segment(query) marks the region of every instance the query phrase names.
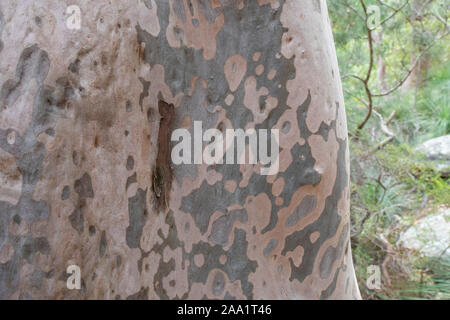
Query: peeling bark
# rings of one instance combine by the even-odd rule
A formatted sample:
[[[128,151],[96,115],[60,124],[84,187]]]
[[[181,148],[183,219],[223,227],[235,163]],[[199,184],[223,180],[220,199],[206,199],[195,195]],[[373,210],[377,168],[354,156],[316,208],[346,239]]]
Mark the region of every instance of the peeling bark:
[[[156,196],[157,209],[161,209],[165,211],[169,208],[169,197],[172,181],[171,154],[171,135],[175,114],[174,105],[160,100],[158,104],[159,113],[161,118],[160,121],[158,137],[158,148],[156,160],[156,165],[153,174],[153,190]]]

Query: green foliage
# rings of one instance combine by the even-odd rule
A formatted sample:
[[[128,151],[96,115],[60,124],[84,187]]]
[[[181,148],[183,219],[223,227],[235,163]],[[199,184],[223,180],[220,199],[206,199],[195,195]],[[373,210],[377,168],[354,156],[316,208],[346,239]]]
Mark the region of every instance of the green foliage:
[[[429,299],[450,300],[450,262],[443,260],[421,260],[416,268],[421,271],[412,279],[406,280],[393,298],[399,299],[418,300]]]
[[[405,77],[418,57],[422,57],[417,79],[421,77],[423,81],[408,86],[404,85],[387,95],[373,98],[373,109],[382,116],[384,121],[394,113],[394,117],[387,125],[394,135],[392,141],[376,149],[388,136],[381,129],[381,120],[374,114],[362,131],[357,131],[357,127],[367,115],[367,96],[362,82],[349,75],[354,75],[364,78],[369,67],[369,48],[364,13],[359,0],[334,0],[328,2],[342,78],[350,136],[351,162],[351,194],[352,242],[355,268],[363,297],[370,299],[394,298],[399,299],[449,299],[450,278],[449,263],[444,261],[430,261],[403,251],[396,243],[400,234],[422,216],[436,212],[437,208],[450,206],[450,185],[447,177],[442,177],[433,164],[415,150],[419,144],[429,139],[450,133],[450,108],[449,104],[450,70],[447,18],[450,4],[445,0],[424,1],[410,0],[406,6],[373,31],[374,36],[382,33],[382,40],[374,41],[374,68],[368,84],[372,93],[377,94],[396,87]],[[391,282],[384,281],[382,291],[368,290],[365,285],[368,265],[382,265],[389,255],[386,266]],[[378,5],[381,9],[381,21],[393,15],[393,9],[402,7],[406,0],[364,1],[365,5]],[[380,78],[377,73],[380,63],[384,63],[386,70],[384,79]],[[380,239],[388,240],[389,251]],[[387,88],[381,88],[382,79]]]

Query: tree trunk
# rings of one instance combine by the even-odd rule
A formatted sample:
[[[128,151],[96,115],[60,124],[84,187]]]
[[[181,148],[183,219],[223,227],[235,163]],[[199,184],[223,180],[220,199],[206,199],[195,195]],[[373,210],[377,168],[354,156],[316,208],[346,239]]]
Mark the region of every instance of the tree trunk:
[[[382,92],[387,92],[388,88],[386,82],[386,64],[384,54],[384,52],[382,52],[381,47],[377,50],[379,51],[377,57],[377,73],[378,83],[380,88],[379,91]],[[380,47],[383,45],[383,33],[381,29],[379,32],[374,33],[374,35],[375,43]]]
[[[422,27],[422,22],[424,13],[424,9],[427,4],[424,4],[423,1],[418,0],[414,0],[411,5],[411,13],[410,22],[412,26],[412,51],[410,61],[410,63],[412,70],[410,74],[402,86],[401,90],[406,91],[412,89],[416,90],[422,88],[426,80],[430,62],[430,57],[428,53],[422,53],[426,46],[420,38],[420,36],[423,32]]]
[[[80,19],[65,0],[0,2],[0,181],[0,298],[147,299],[191,298],[308,299],[360,298],[352,261],[349,235],[349,160],[346,120],[339,72],[325,1],[217,0],[71,1],[80,7]],[[184,128],[193,134],[196,120],[206,129],[279,129],[279,170],[270,176],[261,174],[259,164],[173,164],[171,137],[175,129]],[[67,285],[77,273],[67,273],[67,267],[77,265],[81,272],[81,290]],[[193,146],[195,152],[201,143]]]

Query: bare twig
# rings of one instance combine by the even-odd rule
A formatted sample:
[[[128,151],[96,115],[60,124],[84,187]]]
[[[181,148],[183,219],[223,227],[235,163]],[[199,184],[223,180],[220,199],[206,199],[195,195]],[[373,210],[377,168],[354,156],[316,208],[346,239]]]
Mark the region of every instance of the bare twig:
[[[435,39],[429,46],[422,50],[422,51],[416,59],[412,66],[407,72],[403,79],[398,82],[393,88],[383,93],[377,93],[373,94],[373,97],[381,97],[389,95],[394,92],[398,89],[404,84],[416,67],[419,62],[420,62],[423,55],[433,47],[436,42],[449,34],[449,32],[448,32],[443,35]]]
[[[439,256],[439,260],[441,258],[450,247],[450,243],[441,253]]]
[[[363,79],[357,76],[352,77],[359,79],[363,83],[366,94],[368,98],[368,112],[366,116],[362,122],[358,126],[358,130],[362,130],[370,118],[372,113],[373,107],[373,102],[372,93],[369,87],[369,82],[372,72],[374,64],[374,55],[373,40],[372,29],[368,25],[368,15],[367,8],[363,0],[359,0],[364,12],[365,24],[367,33],[369,48],[369,66],[365,78]]]
[[[372,111],[379,117],[380,121],[380,126],[383,133],[387,135],[387,138],[382,141],[373,149],[369,152],[369,156],[370,155],[374,153],[378,150],[379,150],[389,143],[395,138],[395,134],[387,127],[388,123],[390,123],[395,116],[396,113],[395,110],[393,111],[387,120],[383,119],[382,115],[375,110]]]
[[[386,252],[386,255],[381,266],[383,277],[385,281],[386,286],[390,287],[391,283],[391,280],[389,275],[388,268],[389,263],[393,260],[392,256],[394,252],[392,246],[389,242],[384,236],[383,234],[380,234],[377,238],[382,245]]]
[[[390,7],[394,12],[379,23],[378,27],[384,24],[392,18],[406,6],[409,2],[409,0],[406,0],[404,4],[398,8],[397,9]],[[383,2],[381,1],[377,1],[381,3]]]
[[[440,22],[444,24],[447,31],[439,37],[435,38],[431,44],[422,50],[401,80],[393,87],[385,92],[377,93],[373,93],[369,85],[374,66],[374,40],[372,30],[368,25],[368,11],[365,3],[363,0],[359,0],[361,6],[363,10],[364,16],[361,16],[357,9],[352,7],[345,1],[345,5],[357,14],[359,18],[363,19],[365,21],[365,25],[369,50],[369,66],[364,76],[364,77],[352,74],[342,77],[346,78],[350,77],[356,79],[362,83],[367,97],[367,102],[361,99],[359,99],[368,109],[366,116],[358,126],[358,132],[364,128],[374,112],[374,98],[386,96],[391,94],[400,88],[410,76],[421,60],[424,54],[432,48],[437,41],[445,37],[449,34],[448,30],[448,26],[445,20],[441,17],[436,17]],[[409,0],[406,0],[401,6],[396,8],[388,4],[381,0],[377,0],[381,5],[385,6],[393,11],[390,15],[380,22],[379,26],[386,23],[400,12],[409,4]],[[389,136],[374,149],[377,150],[389,143],[395,138],[391,131],[387,129],[387,125],[395,114],[394,114],[384,122],[385,126],[381,129]],[[423,8],[431,2],[431,0],[426,0],[419,11],[422,11]],[[383,128],[388,130],[383,130]]]

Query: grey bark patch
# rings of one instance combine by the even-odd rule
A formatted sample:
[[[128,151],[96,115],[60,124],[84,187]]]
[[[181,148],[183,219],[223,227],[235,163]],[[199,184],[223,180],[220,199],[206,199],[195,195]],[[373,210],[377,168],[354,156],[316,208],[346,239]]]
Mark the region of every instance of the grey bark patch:
[[[73,151],[72,156],[72,158],[73,164],[77,166],[79,163],[79,159],[77,151]]]
[[[301,219],[307,216],[316,206],[317,201],[315,196],[308,195],[307,194],[299,205],[288,218],[286,221],[286,227],[291,227],[298,223]]]
[[[127,100],[126,105],[126,112],[130,112],[134,109],[133,108],[131,101]]]
[[[211,215],[216,211],[225,212],[227,207],[233,204],[238,204],[243,205],[248,196],[263,193],[268,195],[272,204],[271,216],[269,225],[265,227],[262,233],[268,232],[275,227],[278,218],[277,213],[281,207],[275,204],[275,198],[272,193],[272,184],[267,182],[265,176],[254,173],[251,177],[248,185],[253,187],[249,188],[242,188],[238,187],[235,192],[231,193],[226,190],[224,186],[224,181],[220,181],[211,186],[207,182],[203,182],[199,189],[194,190],[187,196],[182,198],[181,210],[186,213],[190,213],[202,233],[205,233],[208,226]],[[305,145],[301,146],[297,144],[290,150],[293,158],[292,164],[283,173],[279,173],[279,176],[284,178],[286,186],[280,196],[284,198],[286,205],[289,204],[292,194],[291,190],[295,190],[304,185],[316,185],[320,182],[321,176],[314,168],[315,161],[312,157],[309,146]],[[219,165],[214,168],[226,178],[239,181],[239,172],[238,165]]]
[[[225,105],[225,99],[228,94],[229,88],[223,70],[224,63],[232,54],[239,54],[248,62],[247,72],[244,78],[250,76],[257,64],[251,59],[255,51],[264,52],[265,56],[263,60],[265,66],[280,70],[272,81],[263,76],[257,78],[258,87],[264,86],[268,89],[270,95],[278,98],[279,107],[270,114],[270,123],[272,127],[287,108],[286,101],[288,94],[286,87],[286,82],[295,76],[294,59],[276,58],[276,54],[281,51],[281,40],[284,30],[280,20],[281,10],[274,10],[268,5],[261,6],[255,1],[246,1],[243,8],[239,10],[230,7],[242,1],[224,1],[223,8],[212,9],[209,1],[203,1],[197,2],[199,10],[207,17],[208,22],[212,23],[219,13],[224,13],[224,25],[216,38],[216,54],[214,58],[209,60],[204,60],[202,50],[197,50],[184,46],[180,48],[169,47],[165,32],[161,32],[158,36],[154,37],[137,25],[138,43],[145,42],[145,61],[151,65],[159,64],[164,66],[165,78],[172,80],[168,83],[174,95],[182,92],[188,96],[193,76],[197,76],[207,81],[210,102],[212,106]],[[245,91],[242,82],[235,94],[235,102],[227,110],[227,118],[231,120],[233,128],[244,128],[248,122],[253,120],[252,113],[237,101],[242,101]],[[162,31],[168,29],[170,9],[169,3],[165,1],[157,1],[159,23]],[[237,33],[246,36],[236,36]],[[245,46],[242,42],[245,37]],[[284,1],[280,1],[281,7]],[[282,85],[279,89],[278,84]]]
[[[0,299],[4,300],[9,298],[12,293],[16,291],[16,288],[19,282],[19,276],[18,259],[14,259],[7,262],[3,264],[0,264]]]
[[[76,180],[74,186],[75,192],[79,194],[80,199],[93,198],[94,196],[94,192],[92,186],[91,178],[89,174],[85,173],[80,179]]]
[[[68,70],[73,73],[75,74],[79,74],[80,66],[81,61],[77,58],[74,62],[69,65]]]
[[[329,298],[332,295],[336,288],[338,276],[340,271],[340,269],[338,268],[333,278],[333,280],[329,286],[324,290],[322,292],[320,298],[320,300],[324,300]]]
[[[219,0],[219,1],[223,7],[236,7],[243,1],[239,0]]]
[[[5,214],[0,214],[0,250],[2,249],[3,245],[7,242],[8,228],[9,220],[9,216]],[[0,210],[2,209],[0,205]]]
[[[211,5],[210,1],[201,0],[196,2],[199,10],[206,18],[209,23],[213,23],[216,17],[223,11],[222,8],[217,8],[213,9]]]
[[[282,127],[282,131],[285,135],[286,134],[290,131],[291,125],[292,124],[288,121],[284,122],[284,123]]]
[[[249,273],[255,272],[257,266],[257,262],[249,259],[247,253],[248,243],[246,239],[246,234],[244,230],[236,228],[234,231],[234,242],[228,251],[225,251],[222,246],[216,245],[212,246],[208,243],[202,242],[193,245],[192,251],[189,255],[190,262],[188,272],[189,283],[196,282],[205,284],[210,270],[217,269],[221,270],[227,274],[229,280],[233,282],[240,279],[243,293],[248,299],[252,299],[253,295],[252,292],[253,286],[248,280]],[[200,267],[196,266],[193,260],[195,255],[200,253],[204,254],[206,257],[204,264]],[[228,257],[226,262],[223,266],[220,262],[220,256],[224,254]]]
[[[151,84],[150,81],[146,81],[144,78],[140,77],[139,78],[139,79],[143,86],[143,90],[141,94],[140,95],[139,100],[139,104],[141,108],[141,111],[143,111],[143,101],[149,94],[148,90],[149,92],[150,84]]]
[[[351,279],[350,277],[347,277],[345,287],[345,292],[347,295],[349,288],[349,286]]]
[[[269,256],[270,253],[274,250],[278,243],[278,240],[274,238],[275,239],[271,239],[264,250],[263,253],[265,257]]]
[[[21,217],[17,214],[15,216],[14,214],[13,221],[14,223],[18,225],[20,225],[21,221],[22,221]]]
[[[33,194],[35,186],[40,178],[44,153],[44,149],[42,144],[38,143],[35,145],[33,140],[28,140],[25,142],[31,144],[24,146],[24,142],[21,137],[16,137],[16,145],[6,147],[7,143],[1,139],[5,138],[5,131],[0,130],[0,147],[13,154],[16,158],[17,166],[23,177],[23,181],[22,194],[17,205],[13,206],[6,205],[3,209],[1,200],[0,203],[0,210],[7,215],[17,215],[22,219],[29,221],[39,220],[48,218],[49,214],[49,208],[45,201],[41,200],[36,202],[33,198]]]
[[[338,215],[338,203],[343,194],[343,190],[348,186],[348,173],[346,170],[346,163],[347,139],[343,140],[338,138],[337,169],[335,183],[332,190],[332,194],[325,199],[325,206],[318,219],[301,230],[296,231],[286,237],[284,247],[281,254],[285,255],[288,252],[294,251],[300,244],[303,247],[304,253],[301,264],[297,267],[290,257],[291,273],[290,280],[297,279],[300,283],[311,273],[319,250],[327,239],[329,239],[335,235],[342,218]],[[305,123],[305,121],[309,103],[304,103],[297,111],[297,115],[301,137],[309,137],[311,133]],[[329,126],[322,124],[322,129],[328,131],[332,129],[336,131],[336,122],[334,119]],[[312,244],[309,235],[316,231],[320,232],[320,237]],[[311,101],[311,95],[308,93],[308,100]],[[325,261],[322,268],[327,268]],[[337,108],[336,113],[340,111]],[[342,255],[338,253],[337,257]]]
[[[49,253],[50,247],[47,238],[43,237],[35,238],[31,238],[29,235],[26,239],[25,237],[21,250],[21,257],[31,263],[33,259],[35,254],[38,252],[45,254]]]
[[[38,92],[34,98],[32,121],[23,136],[16,132],[16,139],[13,145],[8,144],[7,137],[11,130],[0,130],[0,148],[13,155],[16,159],[16,164],[23,177],[22,193],[18,203],[14,206],[0,200],[0,249],[6,241],[13,245],[14,254],[11,260],[4,264],[0,264],[0,299],[8,299],[11,294],[17,291],[20,260],[24,259],[31,263],[36,253],[40,252],[47,255],[50,250],[50,246],[47,238],[32,238],[29,234],[17,236],[8,233],[7,227],[12,219],[16,224],[20,224],[24,220],[28,223],[39,220],[48,219],[50,212],[48,204],[42,200],[36,201],[32,198],[41,175],[46,150],[44,145],[36,139],[37,134],[53,127],[55,118],[48,113],[42,117],[43,102],[44,92],[51,89],[43,84],[50,66],[50,61],[46,52],[40,49],[36,44],[23,50],[17,63],[15,77],[6,81],[2,86],[0,92],[0,99],[3,104],[14,102],[24,93],[28,90],[30,84],[34,80],[38,87]]]
[[[190,12],[191,16],[195,15],[194,14],[194,10],[192,2],[192,0],[187,0],[188,8]]]
[[[100,257],[103,257],[106,251],[107,243],[106,239],[106,235],[105,231],[102,231],[101,236],[99,247],[99,253]]]
[[[58,279],[58,281],[68,282],[67,281],[69,277],[71,275],[65,271],[67,270],[64,270],[60,275]]]
[[[29,280],[31,285],[37,288],[41,288],[41,285],[44,274],[44,272],[39,269],[36,269],[31,275]]]
[[[234,297],[227,291],[224,297],[224,300],[236,300],[236,298]]]
[[[127,245],[131,248],[135,248],[139,247],[141,237],[143,228],[148,215],[146,207],[147,206],[146,197],[147,192],[139,188],[137,191],[135,196],[128,199],[129,225],[126,230],[126,239]]]
[[[227,192],[224,186],[224,181],[219,181],[213,185],[203,182],[199,189],[194,190],[187,196],[182,199],[181,210],[186,213],[190,213],[193,217],[202,234],[206,232],[211,215],[216,211],[225,212],[227,207],[233,204],[237,204],[244,205],[246,198],[250,195],[256,196],[261,193],[265,193],[269,198],[271,202],[271,212],[269,224],[260,232],[263,234],[268,232],[274,228],[278,220],[278,213],[280,209],[290,204],[292,196],[292,190],[297,190],[302,186],[307,185],[316,186],[321,180],[321,174],[314,169],[315,161],[311,153],[310,145],[306,144],[300,146],[298,143],[291,148],[291,153],[293,161],[287,169],[283,172],[278,173],[278,177],[282,177],[285,182],[285,187],[280,195],[284,200],[284,205],[278,206],[275,202],[275,198],[272,193],[272,184],[267,182],[265,177],[259,174],[253,173],[248,184],[252,188],[237,188],[234,193]],[[307,97],[297,112],[298,122],[302,137],[307,138],[312,134],[308,129],[306,123],[306,114],[308,109],[311,104],[311,96],[309,92]],[[241,181],[242,175],[239,170],[239,165],[214,165],[213,168],[229,180]],[[255,128],[260,129],[273,126],[276,121],[272,123],[274,117],[270,116],[268,121]],[[181,172],[175,169],[176,176]]]
[[[27,86],[31,79],[36,79],[40,85],[42,84],[47,75],[50,65],[50,61],[46,52],[39,49],[37,45],[32,46],[24,49],[19,59],[16,69],[15,79],[8,80],[4,83],[0,92],[0,99],[4,101],[5,104],[9,106],[13,105],[20,96],[25,93]]]
[[[66,106],[69,101],[74,98],[74,92],[75,92],[68,79],[63,77],[55,81],[57,86],[53,87],[46,85],[42,85],[39,90],[34,102],[36,107],[33,110],[33,131],[36,136],[50,128],[52,128],[56,122],[58,118],[66,113]]]
[[[137,183],[137,176],[136,171],[132,176],[128,177],[126,183],[126,190],[128,190],[128,188],[131,184],[136,183]]]
[[[165,223],[170,226],[168,235],[164,236],[161,230],[162,229],[158,230],[158,236],[164,241],[160,244],[155,244],[152,251],[158,254],[162,255],[166,247],[173,249],[181,246],[182,248],[183,244],[179,240],[177,234],[177,230],[174,219],[173,215],[173,211],[169,211],[166,216]],[[161,258],[159,263],[158,268],[153,280],[154,289],[157,295],[162,299],[169,299],[166,291],[163,287],[163,279],[168,276],[171,272],[175,270],[175,261],[172,257],[168,262],[164,262]],[[142,254],[142,259],[149,254]],[[184,268],[184,259],[182,262],[182,268]],[[186,298],[187,294],[180,298]],[[143,261],[140,261],[141,266]]]
[[[54,277],[55,269],[52,269],[46,273],[45,274],[45,278],[50,279]]]
[[[330,273],[331,271],[331,267],[333,262],[336,258],[336,249],[332,247],[328,247],[325,253],[324,254],[320,264],[320,274],[322,279],[326,279]]]
[[[213,294],[217,296],[221,295],[225,287],[225,279],[224,275],[220,272],[217,272],[213,280],[212,287]]]
[[[173,5],[173,9],[176,15],[184,22],[186,21],[186,16],[184,8],[184,0],[174,0]]]
[[[224,246],[228,243],[229,235],[232,227],[235,221],[238,220],[242,222],[247,222],[247,214],[245,210],[234,210],[229,213],[222,216],[213,222],[211,231],[210,240],[214,243],[219,245]]]
[[[96,231],[96,230],[95,226],[91,225],[90,227],[89,225],[89,235],[91,236],[95,235]]]
[[[148,287],[146,288],[140,288],[142,289],[138,292],[134,294],[127,297],[127,300],[148,300]]]
[[[144,2],[145,6],[149,9],[152,9],[153,8],[152,1],[150,0],[144,0]]]
[[[54,137],[55,135],[55,130],[53,128],[49,128],[44,132],[48,135]]]
[[[191,117],[194,121],[201,121],[203,126],[211,129],[217,121],[217,113],[208,111],[215,107],[207,103],[209,91],[201,86],[196,86],[194,91],[191,96],[184,96],[179,106],[176,110],[174,125],[175,128],[179,128],[184,117],[187,116]],[[178,182],[181,182],[182,178],[185,177],[195,178],[197,171],[197,166],[194,164],[183,164],[174,166],[174,174]],[[192,126],[189,130],[192,137],[194,135],[193,128]],[[197,107],[206,104],[207,104],[206,109]],[[194,138],[191,141],[191,147],[194,148]]]
[[[41,17],[37,16],[35,16],[35,20],[34,18],[35,24],[39,27],[43,26],[42,25],[42,21]]]
[[[41,170],[42,168],[40,164],[42,163],[43,157],[43,150],[38,150],[42,152],[28,153],[25,154],[17,161],[18,167],[21,172],[23,176],[23,180],[28,183],[33,185],[37,183],[41,175]]]
[[[84,215],[81,209],[82,208],[78,208],[73,211],[73,213],[69,216],[69,220],[71,225],[79,234],[83,233],[84,229]]]
[[[341,233],[339,239],[338,243],[336,247],[328,247],[323,256],[319,266],[320,273],[321,279],[326,279],[330,275],[332,267],[334,263],[342,254],[346,239],[348,239],[349,224],[346,224]]]
[[[129,156],[128,156],[126,165],[126,169],[129,171],[133,170],[134,166],[134,159],[131,155]]]
[[[70,187],[68,186],[64,186],[64,187],[61,194],[61,200],[65,200],[69,199],[70,195]]]

